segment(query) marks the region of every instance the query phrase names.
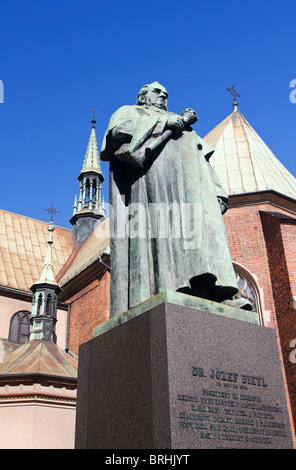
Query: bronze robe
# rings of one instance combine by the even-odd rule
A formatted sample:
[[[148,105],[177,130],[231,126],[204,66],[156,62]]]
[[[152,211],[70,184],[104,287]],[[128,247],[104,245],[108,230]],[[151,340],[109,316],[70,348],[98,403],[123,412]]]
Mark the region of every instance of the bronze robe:
[[[110,161],[110,223],[111,237],[110,244],[111,266],[111,316],[121,313],[159,293],[167,289],[190,293],[193,285],[203,284],[212,291],[212,300],[221,301],[232,297],[238,290],[227,243],[225,229],[217,197],[227,202],[228,197],[210,163],[209,159],[214,150],[189,127],[159,146],[148,159],[145,159],[145,148],[164,132],[168,117],[171,113],[150,107],[134,105],[122,107],[114,113],[110,120],[102,145],[101,156],[102,161]],[[171,209],[164,225],[159,226],[159,209],[161,207]]]

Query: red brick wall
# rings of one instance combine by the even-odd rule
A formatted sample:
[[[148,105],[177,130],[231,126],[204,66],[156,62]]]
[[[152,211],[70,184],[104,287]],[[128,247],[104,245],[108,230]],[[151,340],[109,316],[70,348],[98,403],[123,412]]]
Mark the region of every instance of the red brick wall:
[[[67,302],[71,303],[69,335],[69,349],[78,355],[79,345],[92,339],[93,335],[93,328],[108,320],[110,310],[109,306],[110,298],[110,273],[105,269],[97,278],[93,280],[85,287],[71,298],[67,299]]]
[[[292,294],[296,297],[296,228],[295,224],[287,221],[283,222],[281,225],[281,232],[287,267],[291,288]]]
[[[275,312],[268,262],[268,260],[259,211],[267,207],[254,205],[234,208],[229,209],[224,217],[229,249],[232,260],[242,265],[249,270],[252,274],[256,276],[260,287],[263,291],[264,309],[270,312],[270,322],[264,326],[272,326],[274,319],[273,317]],[[268,210],[272,209],[268,207]]]
[[[269,263],[272,283],[278,330],[288,388],[291,404],[292,413],[294,422],[296,423],[296,365],[290,361],[291,348],[290,346],[291,340],[296,339],[296,317],[295,310],[293,306],[292,287],[295,281],[294,276],[290,278],[290,272],[293,273],[295,266],[295,259],[293,259],[294,243],[296,240],[296,225],[285,221],[266,213],[262,213],[261,216],[268,254]],[[292,263],[289,270],[288,260]]]
[[[256,205],[232,208],[225,214],[224,218],[231,258],[245,267],[256,276],[258,282],[263,291],[264,303],[264,309],[270,311],[270,322],[265,322],[265,326],[273,327],[276,331],[283,370],[284,383],[288,401],[290,400],[289,409],[290,419],[296,423],[296,365],[290,361],[290,341],[296,337],[296,317],[292,299],[292,289],[296,294],[296,267],[296,224],[287,222],[283,223],[282,218],[271,216],[270,211],[294,217],[289,213],[269,204]],[[293,434],[294,444],[296,446],[295,434]]]

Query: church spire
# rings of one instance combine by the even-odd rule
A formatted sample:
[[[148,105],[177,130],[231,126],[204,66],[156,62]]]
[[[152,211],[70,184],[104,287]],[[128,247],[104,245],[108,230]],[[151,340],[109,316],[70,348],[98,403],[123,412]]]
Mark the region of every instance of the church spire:
[[[57,283],[53,269],[52,254],[52,247],[53,243],[52,236],[55,228],[51,219],[48,225],[47,229],[49,233],[49,238],[47,242],[47,249],[41,274],[39,280],[32,285],[31,289],[33,293],[32,310],[30,321],[29,341],[38,340],[56,342],[55,328],[56,320],[58,294],[62,291]]]
[[[98,148],[95,130],[95,126],[96,122],[94,114],[98,112],[93,108],[93,118],[91,122],[92,124],[92,128],[87,148],[82,168],[81,173],[92,171],[102,175],[99,157]]]
[[[84,241],[94,229],[100,219],[104,218],[105,214],[105,209],[102,200],[101,192],[104,179],[101,168],[95,129],[96,120],[95,119],[95,115],[97,111],[93,109],[92,127],[85,155],[81,171],[78,177],[80,183],[78,200],[76,194],[74,201],[72,218],[70,220],[71,225],[72,223],[74,233],[78,242],[84,242]]]
[[[39,280],[37,284],[45,284],[43,283],[50,284],[56,286],[57,284],[54,273],[53,269],[52,258],[52,247],[53,243],[52,238],[52,234],[55,229],[55,228],[52,221],[50,221],[48,226],[47,229],[49,233],[49,239],[47,242],[47,250],[46,255],[44,260],[43,269]]]

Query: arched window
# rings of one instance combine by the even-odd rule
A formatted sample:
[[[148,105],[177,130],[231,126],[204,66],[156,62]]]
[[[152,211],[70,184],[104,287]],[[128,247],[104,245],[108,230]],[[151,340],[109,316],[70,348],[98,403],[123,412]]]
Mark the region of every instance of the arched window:
[[[248,300],[252,305],[252,310],[258,313],[259,321],[260,324],[263,325],[263,321],[262,300],[261,290],[257,282],[252,274],[245,268],[243,266],[236,263],[233,263],[234,270],[236,275],[239,291],[233,298],[244,298]]]
[[[88,177],[86,181],[85,192],[85,203],[89,204],[88,203],[91,196],[90,193],[90,180]]]
[[[17,343],[22,344],[26,343],[29,332],[30,323],[30,319],[31,313],[28,311],[24,310],[15,313],[11,318],[9,334],[9,341]]]
[[[92,197],[93,204],[94,203],[96,202],[97,188],[97,183],[95,179],[93,181]]]
[[[40,315],[41,312],[40,312],[43,300],[42,294],[39,294],[37,302],[37,315]]]
[[[47,296],[46,303],[46,315],[48,315],[49,316],[51,312],[52,296],[50,294]]]

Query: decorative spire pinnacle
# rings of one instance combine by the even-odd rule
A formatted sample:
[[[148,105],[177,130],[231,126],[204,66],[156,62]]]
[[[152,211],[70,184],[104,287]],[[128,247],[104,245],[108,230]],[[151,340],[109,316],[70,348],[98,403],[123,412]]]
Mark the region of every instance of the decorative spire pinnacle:
[[[78,177],[79,183],[79,194],[78,198],[75,196],[73,208],[73,214],[70,220],[72,225],[76,240],[80,243],[83,243],[90,233],[94,230],[96,223],[105,217],[105,209],[102,204],[102,199],[101,194],[104,177],[102,173],[95,130],[95,115],[97,111],[93,109],[92,127],[85,155],[81,171]]]
[[[47,249],[41,274],[39,281],[35,282],[31,288],[33,293],[32,310],[30,321],[29,341],[38,340],[56,342],[55,328],[57,312],[57,308],[58,294],[62,291],[56,281],[53,269],[52,258],[52,247],[53,243],[52,239],[52,235],[55,228],[51,219],[48,225],[47,229],[49,233],[49,239],[47,242]]]
[[[93,110],[92,108],[93,118],[91,122],[92,122],[92,128],[95,128],[96,120],[95,121],[95,116],[97,112],[95,108]]]
[[[49,239],[47,242],[47,250],[44,261],[43,268],[38,284],[44,284],[44,283],[53,285],[57,285],[53,269],[52,258],[52,247],[53,243],[52,238],[52,234],[55,229],[55,228],[51,219],[47,228],[47,229],[49,233]]]
[[[81,172],[93,171],[102,174],[101,169],[99,157],[98,148],[95,130],[95,122],[96,124],[95,115],[97,112],[94,108],[93,110],[92,128],[87,148],[83,164],[82,170]]]
[[[225,89],[232,95],[233,99],[233,105],[236,111],[238,105],[237,98],[239,98],[241,96],[235,89],[233,84],[228,88]]]
[[[73,216],[77,211],[78,207],[77,202],[77,195],[75,195],[73,209]]]

